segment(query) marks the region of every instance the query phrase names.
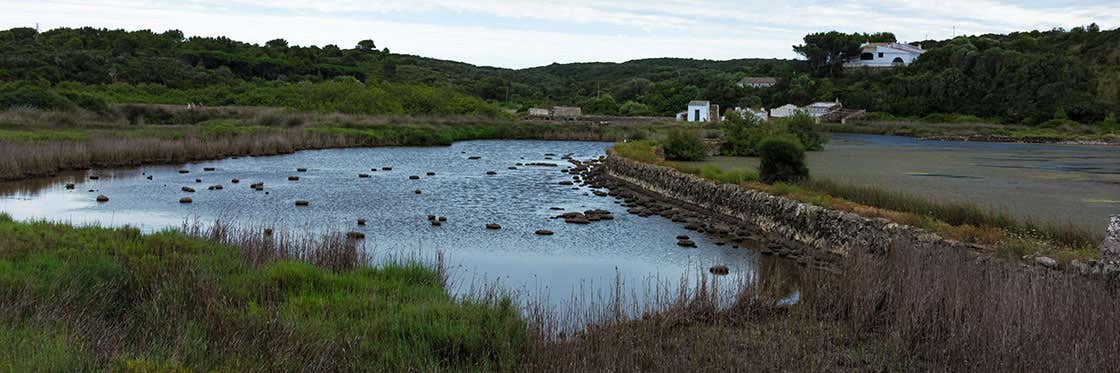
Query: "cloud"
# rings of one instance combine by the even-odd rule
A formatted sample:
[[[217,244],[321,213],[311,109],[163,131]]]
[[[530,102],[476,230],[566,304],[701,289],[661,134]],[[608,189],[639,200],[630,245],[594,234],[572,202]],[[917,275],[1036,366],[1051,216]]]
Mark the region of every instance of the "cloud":
[[[102,1],[41,0],[34,2],[0,2],[0,29],[40,23],[44,28],[89,26],[132,29],[180,29],[189,35],[224,36],[257,43],[280,37],[298,45],[351,44],[369,37],[395,51],[493,66],[524,67],[559,62],[592,61],[619,61],[650,57],[682,57],[720,59],[755,57],[794,58],[791,48],[805,33],[829,30],[869,32],[892,31],[903,40],[940,39],[957,35],[1076,26],[1096,22],[1106,29],[1120,26],[1120,2],[1082,1],[1015,3],[987,0],[901,0],[828,2],[824,1],[705,1],[539,0],[514,3],[496,0],[455,1],[447,0],[382,1],[216,0],[169,1],[108,0]]]

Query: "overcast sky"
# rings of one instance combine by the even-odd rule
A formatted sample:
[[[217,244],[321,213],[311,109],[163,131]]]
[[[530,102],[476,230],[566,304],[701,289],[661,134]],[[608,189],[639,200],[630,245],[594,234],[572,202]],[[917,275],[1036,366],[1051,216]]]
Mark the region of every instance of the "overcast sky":
[[[805,33],[832,30],[851,32],[893,31],[901,41],[948,38],[954,35],[1073,27],[1095,22],[1105,29],[1120,28],[1120,0],[1090,1],[1042,0],[1014,1],[973,0],[803,1],[701,1],[539,0],[518,2],[493,0],[330,1],[268,0],[117,0],[95,1],[49,0],[0,0],[0,29],[40,25],[41,29],[88,26],[161,31],[178,28],[189,36],[226,36],[238,40],[259,43],[281,37],[296,45],[335,44],[346,48],[367,37],[392,51],[494,66],[517,68],[568,62],[617,61],[654,57],[679,57],[722,59],[754,57],[794,58],[791,48]]]

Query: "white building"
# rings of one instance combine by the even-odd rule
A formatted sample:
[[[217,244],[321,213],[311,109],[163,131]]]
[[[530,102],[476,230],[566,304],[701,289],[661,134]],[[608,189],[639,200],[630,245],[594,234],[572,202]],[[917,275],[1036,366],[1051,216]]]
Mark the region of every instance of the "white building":
[[[814,117],[819,118],[829,113],[842,109],[842,105],[838,99],[834,102],[815,102],[802,108],[805,112]]]
[[[528,108],[528,114],[530,117],[545,118],[550,117],[550,112],[548,109],[540,108]]]
[[[861,53],[858,58],[847,61],[844,66],[848,68],[868,67],[879,68],[890,68],[890,67],[907,65],[911,63],[925,52],[920,46],[913,46],[908,44],[896,43],[865,43],[861,45]]]
[[[692,101],[688,104],[687,119],[688,122],[706,122],[710,120],[711,106],[710,101],[703,101],[695,100],[697,101]]]
[[[763,88],[773,87],[777,82],[777,79],[773,77],[745,77],[738,81],[737,85],[740,87]]]
[[[736,107],[731,110],[738,113],[744,117],[748,117],[752,116],[756,118],[761,122],[765,122],[769,119],[769,115],[767,111],[763,108],[757,109]]]
[[[782,118],[789,117],[794,115],[802,109],[792,104],[787,104],[770,110],[770,117],[778,118]]]

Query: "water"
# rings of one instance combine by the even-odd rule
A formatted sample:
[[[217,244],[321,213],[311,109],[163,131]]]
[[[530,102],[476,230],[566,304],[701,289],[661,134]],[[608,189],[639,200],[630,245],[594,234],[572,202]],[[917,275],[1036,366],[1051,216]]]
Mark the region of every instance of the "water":
[[[220,218],[243,224],[263,224],[290,229],[356,231],[366,233],[366,246],[379,256],[429,257],[443,251],[458,294],[497,284],[524,297],[561,305],[576,296],[595,297],[608,296],[620,280],[626,293],[646,293],[654,283],[672,289],[683,279],[694,280],[715,263],[729,266],[734,277],[762,276],[763,262],[772,261],[751,250],[718,246],[664,218],[631,216],[611,198],[592,196],[588,187],[559,185],[572,176],[559,171],[568,163],[558,156],[570,153],[578,160],[601,156],[610,143],[525,141],[473,141],[457,143],[449,147],[340,149],[297,152],[290,155],[229,159],[185,165],[148,167],[125,170],[97,170],[74,175],[0,185],[0,209],[18,219],[44,219],[78,224],[131,225],[148,232],[182,225],[186,219],[209,221]],[[616,219],[583,225],[565,224],[550,207],[573,211],[603,209],[611,211]],[[696,240],[698,249],[678,248],[675,236],[686,233]],[[518,166],[517,171],[506,168],[528,162],[553,162],[561,167]],[[448,217],[441,227],[433,227],[426,218],[429,214]],[[250,190],[250,183],[265,182],[264,192]],[[94,201],[99,193],[112,198],[107,204]],[[553,230],[554,236],[536,236],[537,229]],[[308,207],[294,207],[294,200],[309,200]],[[500,223],[501,230],[486,230],[486,223]],[[178,203],[184,195],[193,198],[191,205]],[[358,218],[369,220],[365,228],[355,225]],[[73,191],[64,189],[67,182],[78,183]],[[181,192],[183,185],[196,189],[195,193]],[[223,190],[206,190],[213,184],[223,185]],[[552,160],[545,159],[545,153],[556,153]],[[288,176],[299,176],[299,181],[287,181]],[[358,173],[369,173],[369,178],[358,178]],[[99,175],[100,180],[89,180],[88,175]]]
[[[904,192],[939,200],[966,202],[1008,211],[1018,217],[1060,224],[1069,224],[1094,232],[1104,233],[1109,215],[1120,213],[1120,146],[1100,146],[927,141],[906,137],[851,134],[833,134],[824,151],[808,153],[809,168],[812,175],[850,183]],[[710,161],[726,167],[755,169],[757,159],[721,157]]]

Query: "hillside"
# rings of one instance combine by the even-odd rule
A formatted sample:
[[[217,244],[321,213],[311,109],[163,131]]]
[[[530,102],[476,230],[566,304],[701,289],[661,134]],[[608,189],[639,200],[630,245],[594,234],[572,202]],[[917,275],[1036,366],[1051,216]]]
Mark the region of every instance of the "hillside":
[[[93,29],[57,29],[39,33],[26,27],[0,31],[0,80],[7,91],[48,89],[63,98],[43,98],[51,93],[0,96],[0,106],[98,107],[100,102],[142,102],[146,103],[285,106],[303,110],[420,114],[497,113],[499,106],[517,109],[543,105],[579,105],[592,114],[672,116],[690,100],[707,99],[726,108],[734,106],[773,106],[839,98],[847,105],[895,116],[922,117],[934,114],[961,114],[995,122],[1037,124],[1053,119],[1070,119],[1084,123],[1100,122],[1120,107],[1120,30],[1100,30],[1092,25],[1085,28],[960,37],[950,40],[922,42],[928,52],[911,66],[884,73],[845,72],[822,74],[809,68],[812,64],[794,60],[743,59],[722,61],[663,58],[614,63],[572,63],[513,70],[393,53],[368,39],[355,46],[294,46],[279,38],[260,45],[220,38],[186,37],[176,29],[164,32]],[[748,89],[735,86],[734,81],[746,75],[779,77],[779,85],[770,89]],[[365,99],[338,105],[330,103],[371,85],[373,92],[360,92]],[[362,102],[393,101],[403,96],[421,98],[364,109]],[[849,43],[868,34],[850,34]],[[894,38],[891,33],[877,33],[876,38]],[[306,95],[315,95],[314,102],[306,102]],[[440,105],[434,110],[423,105]]]

